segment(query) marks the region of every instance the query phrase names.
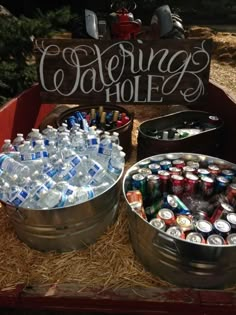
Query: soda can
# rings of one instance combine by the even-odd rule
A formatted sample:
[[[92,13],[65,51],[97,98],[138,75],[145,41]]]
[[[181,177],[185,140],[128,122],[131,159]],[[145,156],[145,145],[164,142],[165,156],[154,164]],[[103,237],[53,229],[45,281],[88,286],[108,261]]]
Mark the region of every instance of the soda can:
[[[177,215],[176,222],[176,226],[177,226],[184,232],[192,230],[193,228],[192,220],[190,216],[184,215],[179,215],[178,217]]]
[[[229,184],[229,181],[226,177],[222,176],[217,176],[215,180],[215,193],[220,193],[225,192],[226,189]]]
[[[184,166],[182,170],[184,175],[187,175],[185,174],[189,173],[195,174],[196,173],[196,169],[190,166],[186,165],[187,166]]]
[[[234,171],[230,169],[223,169],[221,172],[221,176],[223,176],[229,180],[229,182],[233,182],[232,181],[234,177]]]
[[[223,237],[217,234],[212,234],[207,238],[206,243],[209,245],[224,245],[225,243],[225,241]]]
[[[219,175],[221,171],[219,167],[215,164],[211,164],[209,165],[208,166],[208,170],[210,173],[212,177],[214,177],[219,176]]]
[[[211,223],[209,221],[205,220],[198,220],[195,224],[196,231],[202,234],[205,239],[213,232],[213,227]]]
[[[184,233],[179,227],[175,226],[170,226],[172,227],[169,227],[166,231],[167,234],[173,237],[179,238],[181,239],[185,239],[185,235]]]
[[[208,176],[204,176],[202,177],[201,178],[199,184],[200,191],[202,196],[205,197],[209,197],[213,194],[214,188],[214,182],[213,178],[212,178]]]
[[[186,240],[192,242],[192,243],[205,244],[206,242],[201,233],[195,232],[191,232],[186,236]]]
[[[191,161],[187,161],[186,164],[186,165],[191,167],[197,170],[197,168],[198,170],[200,166],[199,162],[190,160]]]
[[[154,163],[150,163],[148,166],[149,169],[151,170],[152,174],[158,174],[158,171],[161,169],[160,164]]]
[[[165,199],[164,197],[164,207],[167,208],[171,209],[175,214],[178,210],[178,205],[174,197],[174,195],[172,195],[168,194],[166,197]]]
[[[132,175],[136,174],[138,173],[139,167],[135,166],[131,168],[128,173],[126,179],[125,183],[125,187],[126,191],[131,190],[132,190]]]
[[[185,167],[185,161],[182,159],[175,159],[177,160],[173,160],[172,163],[173,166],[181,169],[184,167]]]
[[[141,161],[138,163],[138,166],[141,168],[148,168],[148,166],[151,162],[151,160],[149,159],[145,159]]]
[[[163,203],[162,199],[159,199],[154,202],[149,206],[145,207],[145,212],[149,221],[154,218],[157,217],[157,214],[160,209],[163,208]]]
[[[147,199],[151,202],[152,202],[157,198],[161,196],[160,187],[160,177],[161,176],[152,174],[153,175],[148,175],[146,181],[147,179]]]
[[[148,221],[145,211],[143,207],[132,207],[132,210],[135,212],[142,218],[146,221]]]
[[[164,160],[164,158],[158,155],[154,155],[156,156],[152,156],[148,159],[150,159],[150,163],[155,163],[160,164],[160,162]]]
[[[158,174],[160,178],[160,190],[162,194],[165,193],[167,193],[169,190],[169,186],[170,174],[169,172],[164,170],[160,170],[159,172],[158,170]]]
[[[213,227],[216,234],[220,235],[224,238],[229,234],[231,230],[231,226],[230,226],[229,222],[226,221],[226,220],[218,219],[220,220],[216,220],[213,224]]]
[[[226,221],[230,223],[229,224],[231,225],[231,230],[232,232],[236,232],[236,213],[228,213],[226,216]]]
[[[205,168],[199,168],[197,171],[197,176],[198,174],[199,178],[201,178],[205,176],[209,176],[210,174],[209,170]]]
[[[169,167],[173,166],[172,165],[171,161],[167,160],[164,160],[159,163],[162,170],[169,170]]]
[[[227,203],[222,202],[222,203],[219,204],[213,213],[213,214],[210,219],[210,220],[213,224],[216,220],[221,219],[226,219],[227,215],[231,213],[234,213],[234,208]]]
[[[152,175],[152,171],[148,168],[140,168],[138,171],[138,173],[144,175],[142,176],[147,177],[148,175]]]
[[[234,183],[230,184],[227,188],[226,193],[226,197],[228,201],[231,206],[236,207],[236,183]]]
[[[130,206],[133,207],[141,207],[143,205],[143,201],[141,192],[138,190],[131,190],[133,191],[128,191],[126,194],[127,199]]]
[[[194,223],[198,221],[199,220],[205,220],[209,221],[209,219],[207,211],[201,210],[197,210],[197,212],[196,210],[192,216],[192,219]]]
[[[173,194],[178,196],[182,195],[184,188],[184,177],[180,175],[171,175],[170,180],[171,178],[171,186],[172,192]]]
[[[174,199],[177,204],[177,209],[178,215],[190,215],[191,213],[191,211],[189,209],[182,201],[177,195],[172,195]]]
[[[182,171],[180,168],[174,167],[170,167],[168,171],[169,171],[171,175],[181,175]]]
[[[145,176],[139,173],[132,175],[132,189],[135,190],[139,190],[142,194],[144,200],[146,196],[146,180]]]
[[[193,195],[197,193],[199,179],[198,176],[195,175],[191,173],[187,173],[185,177],[184,191],[188,194]]]
[[[233,234],[228,235],[226,239],[226,243],[229,245],[236,245],[236,233],[231,233]]]
[[[152,219],[149,223],[154,227],[160,230],[164,231],[166,230],[166,226],[165,221],[159,218],[156,218]]]
[[[159,210],[157,214],[157,218],[159,218],[163,220],[167,226],[174,225],[175,223],[175,216],[173,211],[167,208],[163,208]]]

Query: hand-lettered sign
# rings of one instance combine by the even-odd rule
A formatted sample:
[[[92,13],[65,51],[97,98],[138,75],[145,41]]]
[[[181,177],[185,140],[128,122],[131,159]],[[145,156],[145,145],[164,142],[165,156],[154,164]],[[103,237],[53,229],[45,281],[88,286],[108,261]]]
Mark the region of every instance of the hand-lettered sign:
[[[58,39],[37,39],[35,43],[35,52],[38,64],[38,72],[41,89],[41,97],[44,102],[91,104],[91,105],[111,103],[116,104],[146,104],[193,104],[204,100],[207,94],[207,88],[209,77],[211,44],[211,40],[189,39],[185,40],[133,41],[106,41]]]

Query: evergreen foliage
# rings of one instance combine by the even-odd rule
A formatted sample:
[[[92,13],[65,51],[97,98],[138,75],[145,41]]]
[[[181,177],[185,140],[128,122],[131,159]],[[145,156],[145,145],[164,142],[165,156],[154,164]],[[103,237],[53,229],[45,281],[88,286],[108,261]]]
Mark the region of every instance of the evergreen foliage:
[[[0,104],[4,103],[9,99],[14,97],[37,81],[37,76],[36,67],[33,54],[33,38],[50,37],[55,33],[64,31],[70,28],[71,23],[75,17],[75,15],[71,14],[69,7],[64,7],[54,11],[50,11],[44,14],[39,10],[37,10],[35,18],[28,18],[24,16],[17,18],[13,16],[0,16],[0,74]]]

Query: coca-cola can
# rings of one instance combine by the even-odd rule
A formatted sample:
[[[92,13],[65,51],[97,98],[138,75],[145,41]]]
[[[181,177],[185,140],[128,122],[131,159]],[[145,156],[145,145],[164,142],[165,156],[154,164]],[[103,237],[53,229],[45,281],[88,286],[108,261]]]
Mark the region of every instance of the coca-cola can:
[[[185,192],[191,195],[194,194],[196,194],[198,188],[198,184],[199,180],[198,176],[195,175],[191,173],[187,173],[185,177],[185,181],[184,188]]]
[[[214,223],[216,220],[221,219],[226,219],[227,215],[231,213],[234,213],[234,208],[227,203],[221,202],[216,208],[213,213],[210,219],[211,223]]]
[[[180,175],[171,175],[171,187],[173,194],[178,195],[176,196],[181,196],[184,190],[184,177]]]
[[[165,193],[166,193],[170,190],[169,189],[170,173],[169,172],[164,170],[160,170],[159,172],[158,170],[158,174],[160,178],[160,190],[162,194]]]
[[[182,171],[180,168],[174,167],[170,167],[168,171],[169,171],[171,175],[181,175]]]
[[[175,216],[173,211],[167,208],[163,208],[159,210],[157,214],[157,218],[159,218],[163,220],[167,226],[174,225],[175,223]]]
[[[200,191],[203,197],[209,197],[213,194],[214,188],[214,182],[213,178],[212,178],[208,176],[205,176],[201,177],[199,184],[200,190]]]
[[[185,161],[182,159],[175,159],[177,160],[173,160],[172,163],[173,166],[181,169],[185,166]]]

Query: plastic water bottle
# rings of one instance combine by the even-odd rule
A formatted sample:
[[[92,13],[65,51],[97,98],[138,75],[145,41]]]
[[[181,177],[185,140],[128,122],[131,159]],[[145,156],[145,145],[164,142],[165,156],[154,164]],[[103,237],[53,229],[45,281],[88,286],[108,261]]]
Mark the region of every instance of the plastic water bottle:
[[[72,140],[73,135],[79,131],[80,131],[80,125],[77,123],[75,123],[70,130],[70,136]]]
[[[20,158],[22,165],[25,165],[29,167],[31,171],[40,170],[42,170],[43,166],[42,160],[38,159],[36,159],[35,153],[30,141],[29,140],[25,140],[23,144],[18,147],[20,154]]]
[[[44,144],[47,145],[49,144],[50,135],[51,135],[53,128],[51,125],[47,125],[47,126],[46,128],[42,130],[42,134],[44,138]]]
[[[67,131],[69,131],[67,127],[68,127],[66,123],[62,123],[61,126],[58,127],[57,132],[60,133]]]
[[[23,188],[16,185],[14,185],[10,187],[8,195],[8,199],[7,202],[17,207],[21,207],[25,202],[29,196],[29,193]]]
[[[66,206],[69,205],[68,196],[63,193],[64,192],[59,191],[55,188],[56,189],[52,189],[49,191],[45,191],[41,194],[39,199],[37,203],[37,207],[41,209],[46,209],[61,208]]]
[[[80,156],[86,156],[87,144],[84,135],[80,132],[77,131],[71,138],[71,144],[75,152]]]
[[[39,129],[35,128],[32,128],[31,132],[29,132],[26,138],[27,141],[28,139],[31,143],[33,147],[34,146],[36,142],[34,141],[38,140],[43,139],[43,135],[40,133]]]
[[[24,138],[23,134],[21,133],[17,133],[16,137],[15,138],[12,143],[16,151],[18,151],[18,147],[22,144],[23,144],[25,139]]]
[[[119,137],[119,133],[114,131],[111,136],[111,139],[112,143],[118,144],[119,146],[120,142]]]
[[[10,139],[6,139],[5,138],[4,143],[1,148],[1,152],[5,153],[14,152],[15,150],[14,146],[12,144]]]
[[[50,140],[46,148],[47,148],[48,155],[49,159],[54,155],[57,154],[57,148],[56,144],[54,140]]]
[[[89,130],[87,134],[87,153],[89,158],[93,158],[96,159],[97,152],[98,150],[99,138],[98,138],[94,128],[93,127],[89,127]]]
[[[20,163],[7,155],[3,153],[1,154],[0,155],[0,169],[5,173],[11,178],[15,178],[16,176],[19,178],[24,177],[28,177],[30,173],[30,171],[29,167],[26,166],[21,163]]]
[[[106,170],[108,163],[108,162],[111,156],[112,150],[112,144],[111,137],[108,132],[105,132],[103,137],[101,138],[98,149],[97,155],[97,159],[102,165]]]
[[[35,155],[35,159],[38,160],[42,161],[43,166],[44,165],[47,164],[48,160],[48,154],[47,149],[44,143],[44,140],[39,139],[41,140],[36,140],[35,142],[34,151]]]
[[[114,181],[113,177],[105,170],[101,164],[94,160],[90,159],[88,161],[89,166],[85,177],[85,181],[86,181],[84,184],[96,186],[99,185],[104,182],[108,182],[111,185],[113,185]]]
[[[112,157],[109,161],[108,166],[108,171],[111,176],[116,180],[119,176],[120,175],[125,164],[125,152],[121,151],[117,156],[113,155]]]

